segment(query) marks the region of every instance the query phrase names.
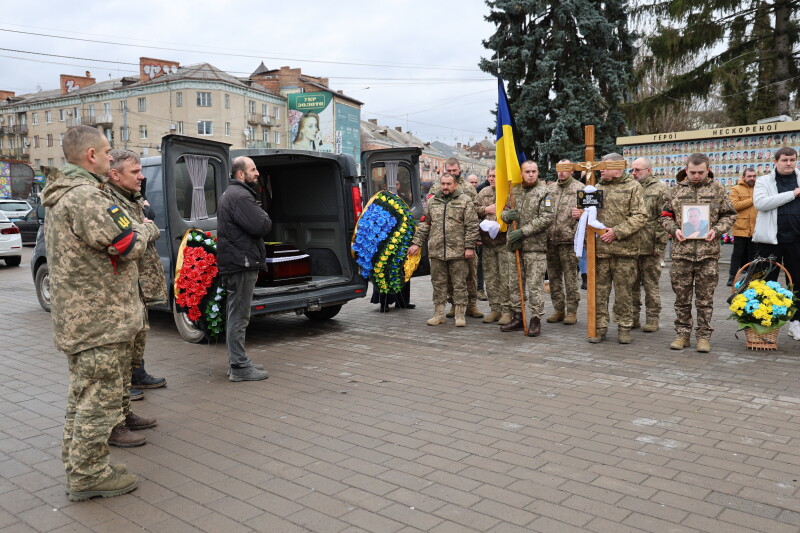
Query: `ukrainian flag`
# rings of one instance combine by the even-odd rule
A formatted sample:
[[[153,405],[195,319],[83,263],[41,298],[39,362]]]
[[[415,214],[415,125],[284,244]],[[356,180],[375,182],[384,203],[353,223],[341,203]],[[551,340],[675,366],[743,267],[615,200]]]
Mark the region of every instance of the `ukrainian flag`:
[[[500,231],[506,231],[506,224],[500,221],[500,214],[506,205],[511,186],[521,184],[520,166],[526,159],[521,149],[517,149],[517,144],[515,140],[515,124],[509,106],[502,78],[498,77],[498,100],[496,138],[496,204],[498,219],[501,226]]]

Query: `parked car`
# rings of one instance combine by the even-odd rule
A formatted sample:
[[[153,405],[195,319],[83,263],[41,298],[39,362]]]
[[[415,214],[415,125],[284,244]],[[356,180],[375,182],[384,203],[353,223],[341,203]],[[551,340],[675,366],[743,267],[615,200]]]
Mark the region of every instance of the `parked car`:
[[[19,228],[23,244],[35,244],[38,232],[40,227],[43,223],[43,219],[39,217],[36,210],[32,210],[23,217],[15,221],[14,224]]]
[[[0,211],[0,256],[8,266],[19,266],[22,258],[22,241],[19,228],[14,224]]]
[[[8,218],[12,222],[27,215],[32,209],[31,205],[26,200],[10,199],[0,199],[0,212]]]

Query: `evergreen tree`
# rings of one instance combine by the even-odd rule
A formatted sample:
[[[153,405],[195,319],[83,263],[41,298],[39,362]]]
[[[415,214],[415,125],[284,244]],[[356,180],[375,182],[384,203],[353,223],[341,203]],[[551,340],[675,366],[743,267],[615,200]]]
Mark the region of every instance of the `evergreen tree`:
[[[799,0],[701,0],[694,2],[683,0],[656,0],[638,7],[633,13],[647,24],[658,21],[643,43],[653,52],[647,68],[654,69],[678,67],[680,72],[660,94],[634,104],[637,114],[643,115],[654,109],[675,108],[675,101],[687,101],[696,96],[704,97],[719,91],[730,122],[739,124],[750,123],[762,118],[789,113],[800,88],[797,63],[800,52],[800,33],[798,23]]]
[[[497,27],[496,32],[482,45],[493,52],[492,58],[481,59],[480,68],[507,81],[509,102],[517,124],[517,134],[526,153],[545,169],[552,169],[559,160],[566,157],[576,161],[583,161],[584,125],[596,125],[597,154],[615,151],[616,136],[625,135],[625,119],[619,108],[631,78],[633,55],[632,36],[628,30],[627,0],[568,0],[563,2],[539,0],[486,0],[491,13],[485,18]]]

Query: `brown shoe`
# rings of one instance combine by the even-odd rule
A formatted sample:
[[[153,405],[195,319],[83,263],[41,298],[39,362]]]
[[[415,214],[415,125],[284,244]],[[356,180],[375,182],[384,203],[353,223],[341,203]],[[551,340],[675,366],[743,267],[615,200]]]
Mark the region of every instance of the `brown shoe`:
[[[148,429],[156,426],[157,422],[155,418],[148,418],[142,417],[133,413],[126,416],[124,425],[131,430],[139,430]]]
[[[565,316],[563,322],[564,325],[572,325],[576,324],[577,320],[577,318],[576,313],[572,312],[568,312]]]
[[[524,330],[524,325],[521,313],[514,313],[512,320],[508,323],[500,327],[500,332],[507,332]]]
[[[466,316],[472,317],[475,318],[483,318],[484,314],[478,309],[477,305],[473,304],[473,305],[467,307],[466,312]]]
[[[133,434],[127,426],[123,425],[119,425],[113,429],[109,438],[108,444],[112,446],[123,447],[137,447],[145,444],[147,439],[144,435],[138,434]]]
[[[562,311],[556,311],[546,319],[547,324],[548,323],[557,323],[563,321],[565,318],[565,313]]]
[[[541,323],[540,318],[537,316],[530,319],[527,336],[530,337],[538,337],[541,333]]]

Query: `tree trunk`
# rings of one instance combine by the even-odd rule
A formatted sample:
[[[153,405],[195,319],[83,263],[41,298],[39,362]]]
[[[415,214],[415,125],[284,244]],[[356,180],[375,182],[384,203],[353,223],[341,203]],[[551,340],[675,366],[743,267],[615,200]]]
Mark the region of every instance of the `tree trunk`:
[[[792,54],[789,32],[790,13],[788,0],[776,0],[774,5],[775,7],[775,31],[774,29],[776,58],[775,67],[776,80],[780,80],[775,86],[775,94],[777,98],[776,107],[776,115],[788,114],[790,109],[789,94],[790,61]]]

